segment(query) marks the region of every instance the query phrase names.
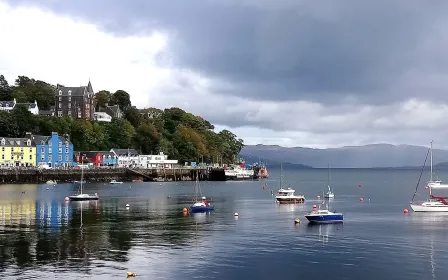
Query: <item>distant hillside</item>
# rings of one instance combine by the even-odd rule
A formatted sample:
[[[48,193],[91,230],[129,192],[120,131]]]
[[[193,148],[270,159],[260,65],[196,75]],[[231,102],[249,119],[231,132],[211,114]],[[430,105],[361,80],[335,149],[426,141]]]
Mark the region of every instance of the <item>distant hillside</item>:
[[[267,167],[281,168],[280,167],[280,165],[283,164],[283,168],[291,168],[306,169],[313,168],[313,167],[301,164],[292,163],[288,162],[283,162],[283,163],[266,159],[267,158],[259,158],[240,154],[239,157],[240,158],[244,159],[246,163],[251,164],[260,162]]]
[[[240,154],[248,157],[255,158],[261,157],[267,159],[269,163],[289,162],[295,164],[300,164],[317,168],[325,168],[329,164],[334,168],[380,168],[391,167],[398,168],[423,166],[428,147],[408,145],[371,144],[363,146],[348,146],[339,148],[321,149],[316,149],[299,147],[287,148],[275,145],[260,145],[246,146],[241,150]],[[434,149],[434,164],[442,164],[438,168],[448,168],[448,150]]]

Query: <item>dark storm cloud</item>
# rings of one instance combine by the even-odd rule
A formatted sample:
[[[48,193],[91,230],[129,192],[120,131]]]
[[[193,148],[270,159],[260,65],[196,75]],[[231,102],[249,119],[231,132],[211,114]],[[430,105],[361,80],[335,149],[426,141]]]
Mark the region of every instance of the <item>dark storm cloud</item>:
[[[436,68],[439,73],[448,72],[445,64],[441,66],[437,63],[429,66],[422,43],[433,34],[435,25],[446,15],[448,2],[438,1],[397,1],[389,0],[367,1],[350,0],[344,1],[306,1],[224,0],[220,1],[200,0],[179,1],[119,0],[36,1],[26,0],[9,0],[10,5],[31,4],[49,9],[56,13],[69,15],[94,23],[105,30],[118,35],[125,35],[147,33],[157,30],[167,31],[172,37],[170,44],[170,53],[176,66],[187,68],[218,81],[216,90],[235,95],[269,100],[300,99],[316,101],[322,103],[334,102],[348,96],[365,103],[384,103],[412,96],[421,96],[421,90],[413,88],[415,77],[407,81],[408,69],[419,68],[424,61],[429,72]],[[424,97],[441,97],[443,91],[439,88],[432,88],[432,92],[426,92]],[[224,89],[218,85],[227,83],[233,85]],[[440,40],[440,48],[445,48],[446,41]],[[425,75],[417,78],[425,81]]]

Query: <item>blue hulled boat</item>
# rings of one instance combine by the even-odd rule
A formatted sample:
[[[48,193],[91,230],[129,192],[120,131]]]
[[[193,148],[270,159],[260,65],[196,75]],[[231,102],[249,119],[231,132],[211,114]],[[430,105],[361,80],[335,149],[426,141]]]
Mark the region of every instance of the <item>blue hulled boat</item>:
[[[342,213],[338,213],[332,212],[327,209],[319,209],[314,211],[313,211],[306,215],[305,216],[311,224],[312,223],[342,223],[343,221],[343,215]]]
[[[206,197],[202,197],[201,201],[194,203],[190,208],[191,213],[199,213],[213,211],[215,207],[206,201]]]
[[[194,204],[190,206],[190,212],[193,213],[200,213],[209,212],[214,210],[214,206],[210,204],[212,203],[207,202],[206,197],[202,196],[202,193],[200,187],[198,179],[199,175],[197,175],[194,193],[195,197],[194,199],[195,203]],[[198,193],[201,196],[201,200],[198,201],[197,196],[198,198]]]

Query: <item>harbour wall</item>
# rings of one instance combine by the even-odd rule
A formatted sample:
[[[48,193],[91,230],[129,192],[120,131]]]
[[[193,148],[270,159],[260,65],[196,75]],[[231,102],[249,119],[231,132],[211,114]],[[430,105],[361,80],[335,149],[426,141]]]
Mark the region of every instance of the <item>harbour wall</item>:
[[[118,168],[92,168],[84,169],[84,180],[88,182],[108,182],[112,180],[123,181],[130,181],[134,180],[166,182],[167,181],[195,181],[197,177],[201,181],[226,181],[225,177],[224,170],[220,168],[203,167],[205,168],[184,168],[162,169],[140,169]],[[81,180],[81,169],[77,168],[65,169],[53,169],[15,168],[13,169],[0,169],[0,183],[6,184],[11,183],[45,183],[51,179],[59,183],[77,181]]]

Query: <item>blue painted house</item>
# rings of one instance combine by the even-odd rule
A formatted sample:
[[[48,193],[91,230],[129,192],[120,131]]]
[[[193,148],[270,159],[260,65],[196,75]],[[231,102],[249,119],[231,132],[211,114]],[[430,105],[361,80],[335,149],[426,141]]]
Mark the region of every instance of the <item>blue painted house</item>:
[[[73,145],[66,137],[59,136],[57,132],[53,132],[51,136],[47,136],[33,135],[32,137],[36,144],[36,166],[47,165],[50,167],[69,167],[73,166]]]
[[[118,164],[118,158],[113,152],[107,151],[100,151],[99,153],[103,154],[102,155],[102,165],[105,166],[114,166]]]

